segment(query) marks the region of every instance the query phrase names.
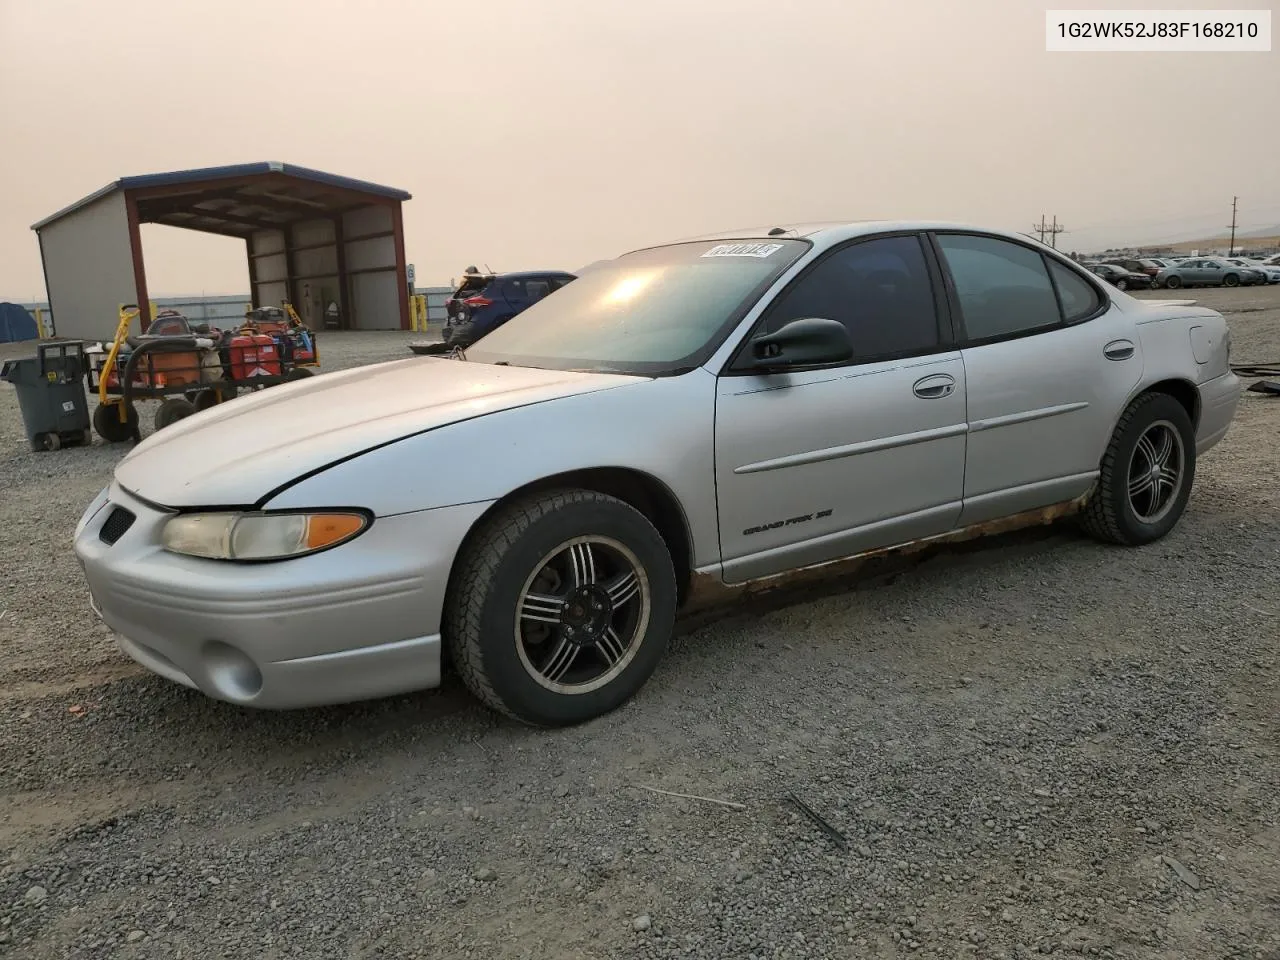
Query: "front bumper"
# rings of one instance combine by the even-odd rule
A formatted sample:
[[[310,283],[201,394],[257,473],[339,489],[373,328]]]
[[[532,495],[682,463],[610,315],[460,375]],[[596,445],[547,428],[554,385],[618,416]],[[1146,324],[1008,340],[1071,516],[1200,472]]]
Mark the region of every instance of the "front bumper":
[[[246,706],[281,709],[347,702],[430,688],[439,684],[441,660],[440,622],[449,571],[461,540],[488,504],[470,504],[378,518],[366,532],[349,543],[315,555],[263,564],[235,564],[171,554],[160,547],[160,530],[171,512],[144,503],[114,483],[86,514],[77,529],[74,546],[90,588],[91,603],[126,654],[153,672],[218,699]],[[117,506],[134,513],[134,523],[111,545],[100,538],[102,527]]]

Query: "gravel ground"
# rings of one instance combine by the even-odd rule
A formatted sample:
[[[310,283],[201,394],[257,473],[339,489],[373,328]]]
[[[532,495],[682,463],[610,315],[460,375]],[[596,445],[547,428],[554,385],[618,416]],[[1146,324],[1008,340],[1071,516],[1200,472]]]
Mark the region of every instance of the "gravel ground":
[[[77,517],[124,450],[103,446],[38,455],[27,452],[12,387],[0,388],[0,954],[26,958],[323,957],[631,958],[1022,957],[1045,954],[1137,958],[1280,957],[1280,768],[1277,763],[1280,512],[1276,486],[1280,401],[1246,393],[1235,429],[1202,464],[1187,516],[1172,536],[1143,550],[1105,549],[1065,529],[1026,533],[932,554],[908,569],[853,588],[790,596],[684,633],[642,695],[613,715],[577,729],[546,733],[513,726],[475,705],[453,680],[437,691],[361,705],[283,714],[239,711],[148,675],[120,655],[86,609],[84,585],[68,544]],[[1187,293],[1228,313],[1238,362],[1280,361],[1280,288]],[[325,336],[329,368],[403,356],[410,334]],[[837,844],[787,798],[791,790],[846,838]],[[731,801],[740,808],[655,794],[646,787]]]

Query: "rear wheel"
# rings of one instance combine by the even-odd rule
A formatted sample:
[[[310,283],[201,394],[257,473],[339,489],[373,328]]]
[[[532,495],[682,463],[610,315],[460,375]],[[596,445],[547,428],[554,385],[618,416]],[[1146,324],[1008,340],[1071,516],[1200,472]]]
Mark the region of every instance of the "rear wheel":
[[[285,381],[295,381],[311,377],[315,374],[312,369],[305,367],[294,367],[285,377]]]
[[[157,410],[154,417],[154,427],[158,431],[191,415],[197,411],[194,404],[184,398],[171,398],[163,401]]]
[[[1122,415],[1103,458],[1099,479],[1080,519],[1087,534],[1104,542],[1134,546],[1150,543],[1166,535],[1177,524],[1186,507],[1193,483],[1196,465],[1194,431],[1189,414],[1177,400],[1162,392],[1140,395]]]
[[[673,562],[660,534],[642,514],[620,500],[591,491],[570,490],[535,496],[503,508],[479,528],[461,552],[446,602],[444,630],[452,660],[470,691],[490,707],[533,725],[560,726],[586,721],[617,708],[637,692],[651,676],[667,646],[674,622],[677,594]]]
[[[31,440],[31,446],[33,450],[37,452],[56,451],[62,447],[61,438],[57,432],[47,432],[35,435]]]
[[[1123,279],[1119,279],[1116,284],[1117,288],[1122,291],[1126,291],[1129,285],[1127,280]]]
[[[122,401],[117,400],[100,404],[96,407],[92,417],[94,428],[103,439],[111,443],[123,442],[131,438],[137,431],[138,417],[136,409],[130,403],[125,411],[125,421],[120,421],[120,406]]]

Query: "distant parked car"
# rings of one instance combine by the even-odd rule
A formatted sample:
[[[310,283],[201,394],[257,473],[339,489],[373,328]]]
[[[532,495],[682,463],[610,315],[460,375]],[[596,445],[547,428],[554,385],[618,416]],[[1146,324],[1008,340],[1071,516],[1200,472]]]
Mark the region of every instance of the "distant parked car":
[[[1267,265],[1280,265],[1280,252],[1263,259],[1262,262]]]
[[[1156,286],[1173,289],[1194,286],[1234,286],[1264,282],[1265,278],[1261,271],[1231,263],[1223,258],[1190,258],[1173,267],[1161,271],[1156,278]]]
[[[1262,274],[1264,283],[1280,283],[1280,265],[1267,265],[1260,261],[1249,258],[1229,258],[1228,262],[1253,270]]]
[[[465,347],[491,332],[527,308],[575,279],[575,274],[562,271],[546,271],[497,274],[483,274],[470,267],[458,288],[446,302],[447,319],[441,335],[446,343]]]
[[[1121,290],[1136,289],[1150,289],[1153,285],[1153,277],[1145,273],[1129,270],[1111,263],[1095,264],[1091,269],[1094,273]]]
[[[1108,260],[1103,262],[1110,265],[1121,267],[1130,272],[1141,273],[1154,277],[1161,268],[1151,260],[1141,259],[1129,259],[1119,258]]]
[[[1172,258],[1154,257],[1149,258],[1145,261],[1156,266],[1158,271],[1176,265],[1178,258]]]

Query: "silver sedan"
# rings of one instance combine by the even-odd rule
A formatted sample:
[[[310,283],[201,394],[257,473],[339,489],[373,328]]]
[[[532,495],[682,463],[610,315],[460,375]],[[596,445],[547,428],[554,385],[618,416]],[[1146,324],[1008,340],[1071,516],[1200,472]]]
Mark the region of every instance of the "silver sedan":
[[[1223,438],[1242,390],[1228,363],[1230,338],[1222,316],[1190,301],[1136,301],[1054,251],[1018,234],[939,223],[863,222],[832,226],[764,229],[645,248],[602,263],[454,357],[411,357],[259,391],[189,417],[136,445],[79,523],[74,540],[94,605],[126,654],[162,676],[233,704],[280,709],[396,694],[437,686],[446,657],[482,702],[532,725],[574,724],[618,707],[645,685],[665,651],[678,613],[811,576],[839,574],[872,553],[1070,517],[1104,543],[1139,546],[1168,535],[1189,502],[1198,458]]]
[[[1190,286],[1224,286],[1230,287],[1267,282],[1262,269],[1256,269],[1222,258],[1190,258],[1162,270],[1155,276],[1154,286],[1173,289]]]

